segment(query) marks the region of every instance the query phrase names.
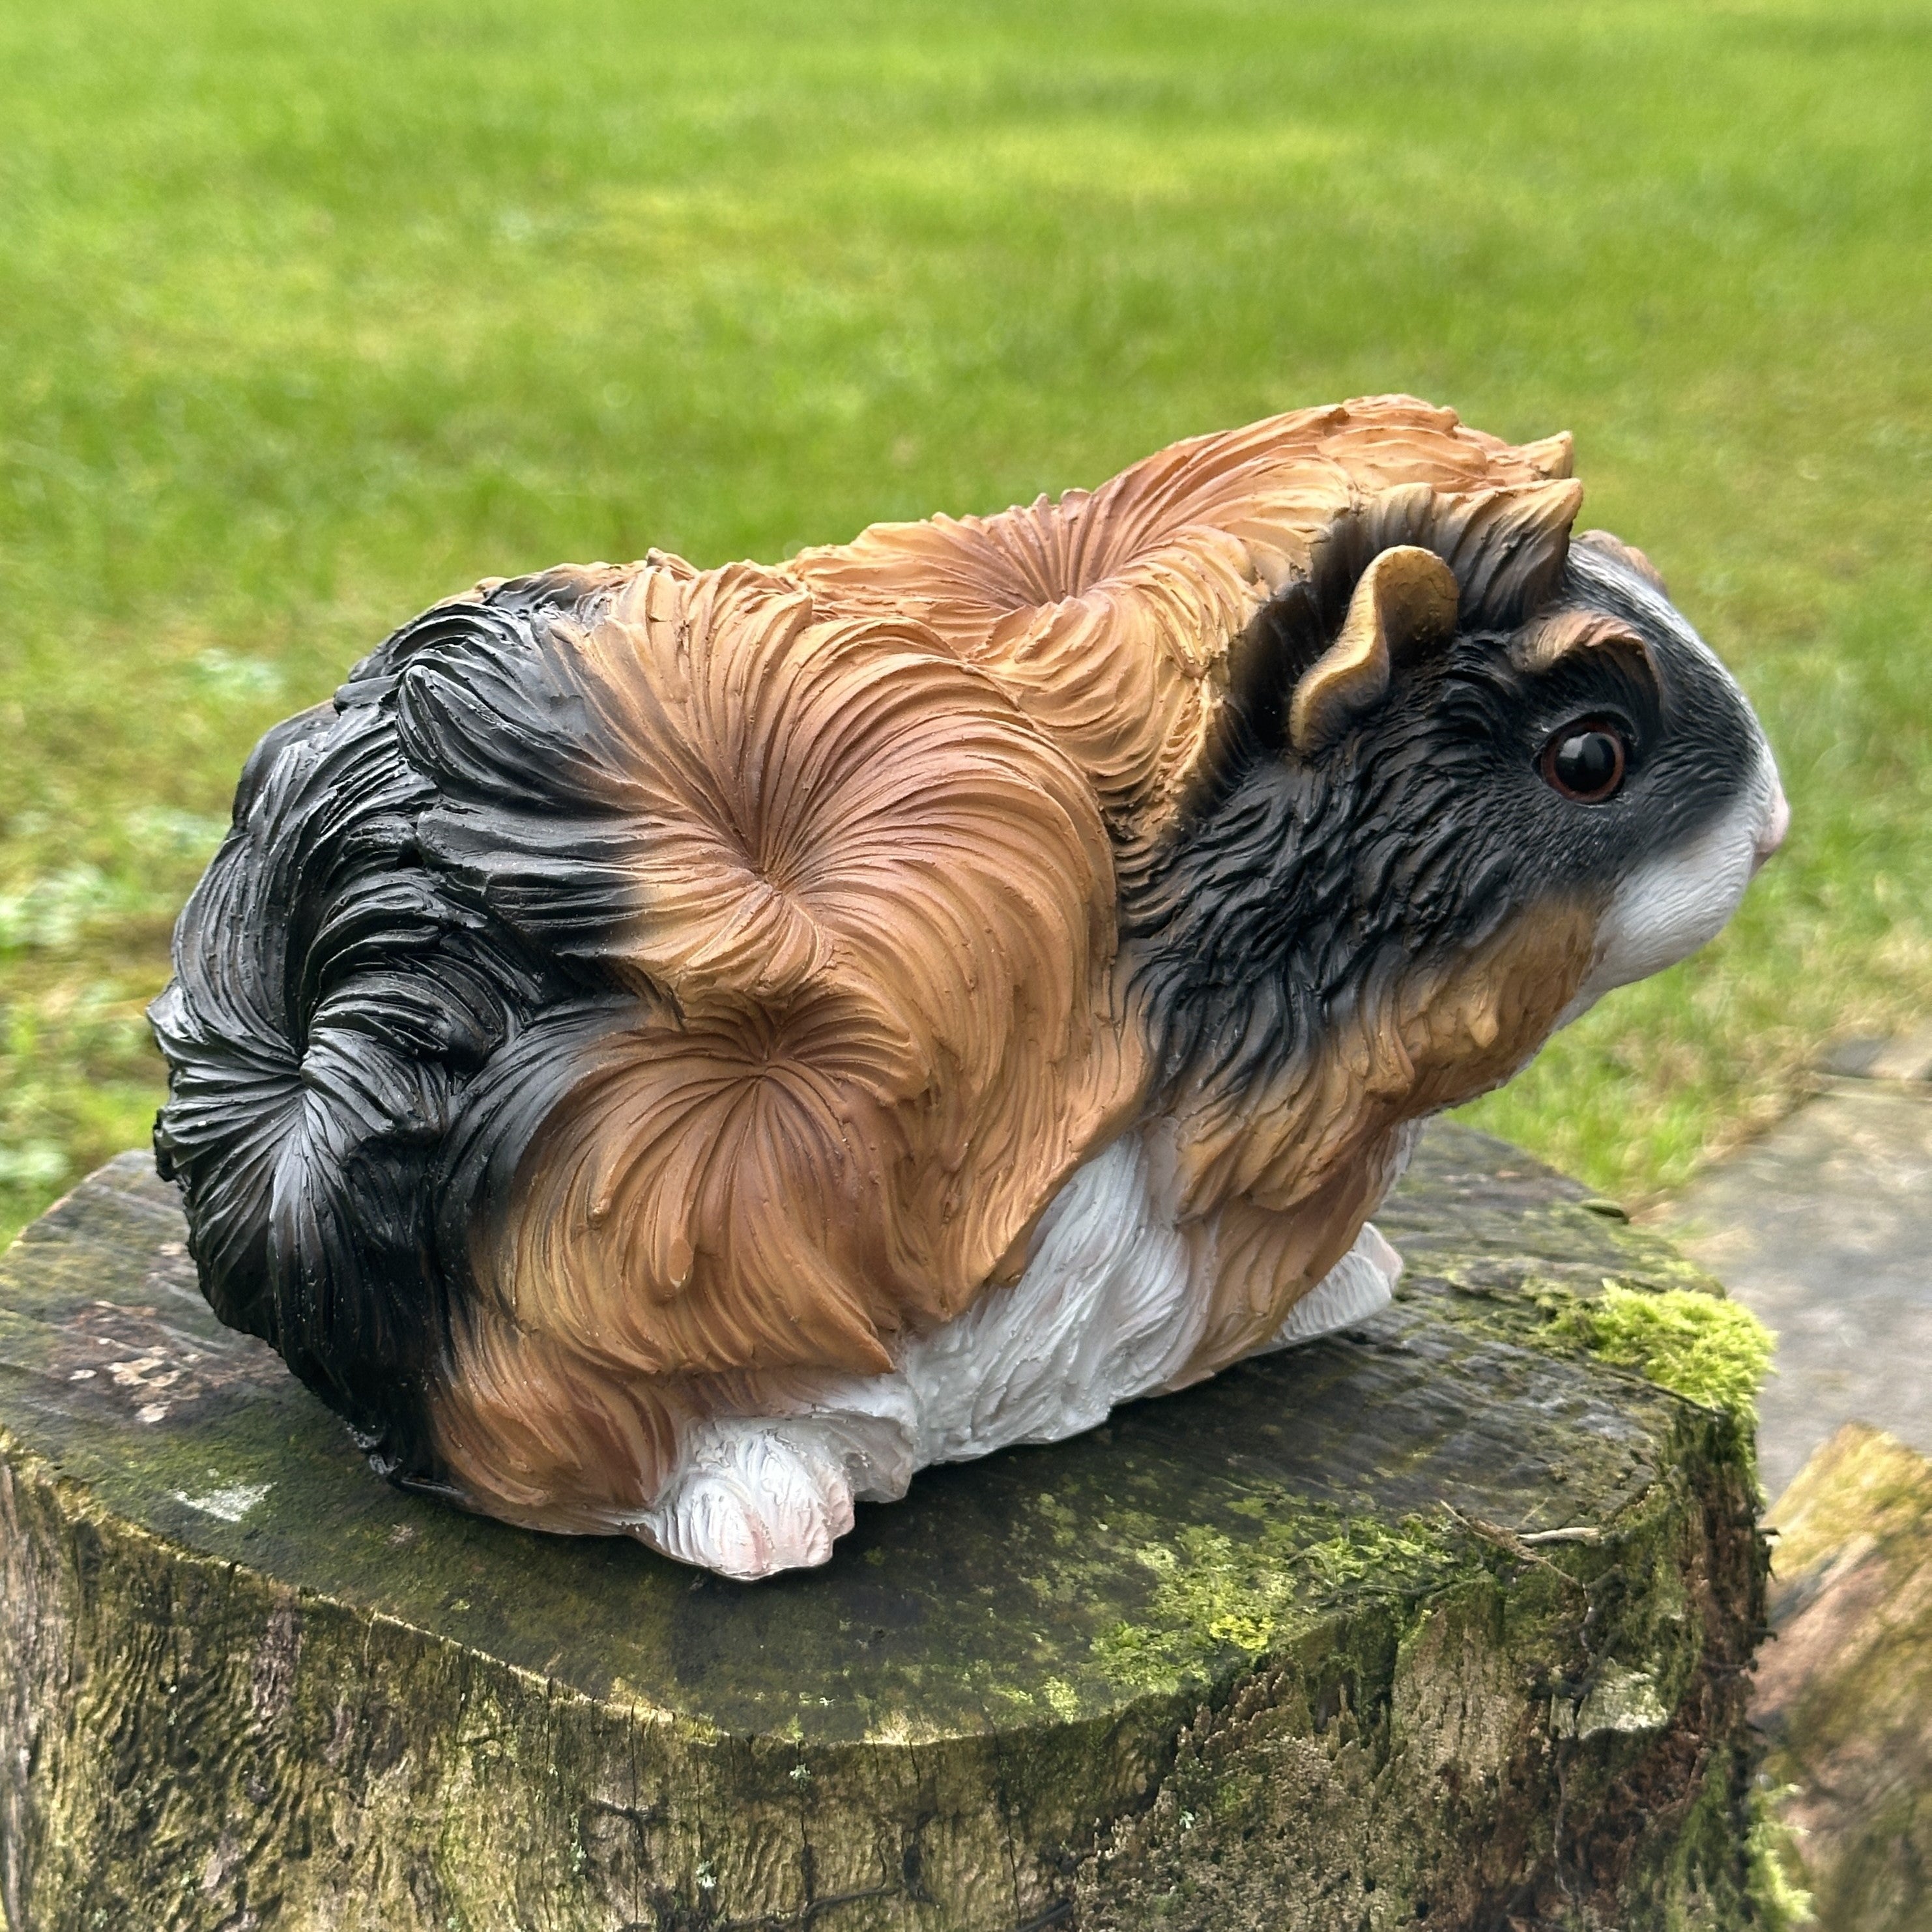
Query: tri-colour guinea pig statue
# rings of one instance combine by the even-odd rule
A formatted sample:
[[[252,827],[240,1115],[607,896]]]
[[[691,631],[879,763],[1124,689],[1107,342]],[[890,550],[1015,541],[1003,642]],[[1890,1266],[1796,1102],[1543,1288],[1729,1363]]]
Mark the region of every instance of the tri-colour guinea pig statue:
[[[629,1534],[678,1559],[746,1580],[826,1560],[860,1499],[899,1498],[920,1467],[1088,1429],[1114,1406],[1364,1318],[1388,1299],[1400,1261],[1369,1224],[1425,1117],[1499,1084],[1605,991],[1678,960],[1720,929],[1786,824],[1773,760],[1746,701],[1635,549],[1570,527],[1580,503],[1567,436],[1515,448],[1400,396],[1303,411],[1174,446],[1102,487],[991,517],[884,526],[780,565],[698,570],[671,555],[487,583],[398,630],[323,704],[270,731],[246,766],[228,836],[178,923],[175,980],[152,1010],[172,1079],[155,1143],[184,1196],[202,1286],[220,1317],[271,1342],[396,1481],[543,1530]]]

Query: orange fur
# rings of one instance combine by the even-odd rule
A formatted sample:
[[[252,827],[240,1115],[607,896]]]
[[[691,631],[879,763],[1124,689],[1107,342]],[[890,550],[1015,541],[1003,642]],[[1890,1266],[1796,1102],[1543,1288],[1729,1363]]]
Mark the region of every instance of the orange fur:
[[[1264,1092],[1214,1087],[1196,1094],[1163,1126],[1165,1164],[1178,1215],[1216,1228],[1214,1308],[1186,1380],[1212,1372],[1259,1346],[1348,1250],[1392,1178],[1398,1131],[1406,1123],[1470,1099],[1507,1079],[1536,1050],[1588,970],[1597,910],[1581,905],[1545,912],[1535,925],[1512,928],[1466,962],[1418,968],[1366,1000],[1318,1052]]]
[[[824,603],[842,610],[917,618],[963,658],[987,670],[1085,770],[1116,832],[1128,841],[1155,836],[1184,799],[1228,686],[1229,655],[1261,604],[1306,572],[1313,548],[1336,519],[1397,490],[1425,493],[1430,508],[1477,525],[1477,542],[1492,549],[1512,512],[1539,512],[1570,468],[1568,436],[1518,449],[1460,424],[1454,412],[1391,396],[1282,415],[1237,430],[1186,440],[1136,464],[1092,494],[1078,490],[989,517],[873,526],[850,545],[802,552],[790,566]],[[1574,486],[1558,486],[1564,530],[1575,512]]]
[[[1141,1040],[1115,991],[1114,850],[1158,835],[1192,782],[1249,622],[1345,515],[1402,532],[1424,526],[1462,577],[1529,532],[1558,556],[1576,502],[1566,437],[1516,450],[1413,398],[1386,398],[1297,413],[1174,446],[1100,488],[988,517],[875,526],[848,546],[806,551],[781,570],[740,564],[702,573],[673,557],[585,575],[604,601],[571,644],[586,697],[628,757],[617,802],[649,831],[621,960],[641,994],[638,1023],[594,1052],[524,1159],[505,1232],[480,1264],[488,1302],[458,1331],[448,1385],[434,1400],[439,1447],[458,1482],[500,1513],[566,1527],[634,1508],[659,1480],[687,1378],[796,1365],[881,1370],[898,1329],[946,1320],[1023,1264],[1031,1227],[1070,1172],[1136,1118],[1145,1082]],[[1228,1360],[1345,1250],[1376,1195],[1395,1124],[1508,1071],[1568,994],[1574,938],[1564,938],[1558,996],[1504,1012],[1503,964],[1474,986],[1398,988],[1336,1052],[1276,1094],[1203,1094],[1172,1135],[1184,1213],[1222,1215],[1226,1261],[1208,1362]]]
[[[438,1451],[469,1505],[504,1520],[557,1532],[607,1533],[646,1510],[676,1460],[680,1424],[694,1411],[673,1382],[613,1376],[605,1366],[545,1335],[524,1330],[487,1309],[461,1319],[454,1338],[458,1372],[435,1393],[434,1415]]]
[[[884,1340],[908,1318],[940,1320],[963,1308],[1018,1243],[1058,1185],[1138,1090],[1138,1057],[1110,1010],[1112,870],[1099,817],[1080,776],[986,679],[911,626],[856,620],[820,622],[797,584],[745,566],[699,577],[651,563],[577,643],[586,686],[632,751],[626,803],[650,830],[625,959],[664,1005],[602,1046],[547,1124],[524,1163],[511,1242],[491,1284],[512,1319],[625,1372],[650,1376],[806,1361],[864,1370],[887,1366]]]

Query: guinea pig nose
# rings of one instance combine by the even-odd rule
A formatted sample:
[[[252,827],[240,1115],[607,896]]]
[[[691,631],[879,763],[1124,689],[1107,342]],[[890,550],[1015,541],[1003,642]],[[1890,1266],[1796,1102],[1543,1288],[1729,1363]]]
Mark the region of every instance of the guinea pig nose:
[[[1757,834],[1754,849],[1754,871],[1769,859],[1780,847],[1788,832],[1790,820],[1790,806],[1780,786],[1774,778],[1774,796],[1771,812]]]

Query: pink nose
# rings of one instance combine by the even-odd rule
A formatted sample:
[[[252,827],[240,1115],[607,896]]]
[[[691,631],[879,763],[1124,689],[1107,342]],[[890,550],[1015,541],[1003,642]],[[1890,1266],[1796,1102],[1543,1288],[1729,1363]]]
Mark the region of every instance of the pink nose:
[[[1754,848],[1754,868],[1762,866],[1781,846],[1790,827],[1790,814],[1788,802],[1780,786],[1777,786],[1772,811],[1758,834]]]

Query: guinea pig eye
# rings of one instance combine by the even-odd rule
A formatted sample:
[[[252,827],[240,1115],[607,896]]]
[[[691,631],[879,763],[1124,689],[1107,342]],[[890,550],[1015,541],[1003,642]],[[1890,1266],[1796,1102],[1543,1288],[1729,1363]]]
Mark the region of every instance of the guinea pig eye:
[[[1564,727],[1546,742],[1538,759],[1538,769],[1545,782],[1564,797],[1580,803],[1598,803],[1608,800],[1621,788],[1627,767],[1627,749],[1622,734],[1613,724],[1601,718],[1585,718]]]

